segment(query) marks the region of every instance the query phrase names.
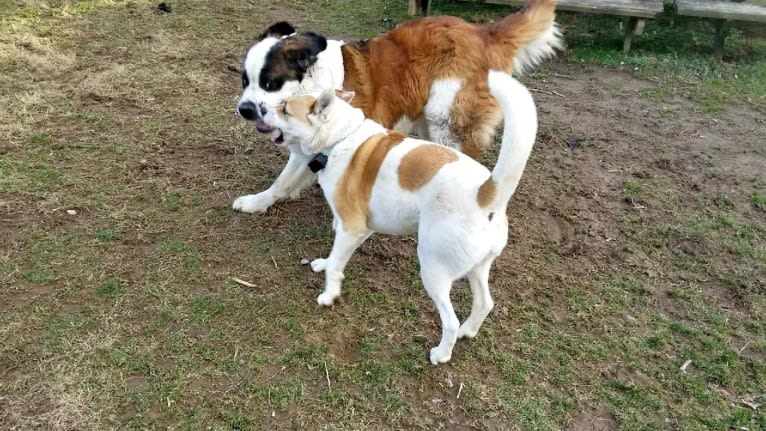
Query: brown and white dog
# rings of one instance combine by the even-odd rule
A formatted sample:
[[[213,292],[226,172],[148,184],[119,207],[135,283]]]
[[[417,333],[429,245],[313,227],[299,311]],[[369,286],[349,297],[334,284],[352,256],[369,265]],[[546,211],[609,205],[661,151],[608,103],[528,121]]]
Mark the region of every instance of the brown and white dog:
[[[254,122],[258,131],[272,134],[272,139],[277,145],[287,148],[281,131],[267,120],[277,106],[283,104],[289,97],[329,89],[343,89],[355,92],[354,106],[362,109],[365,115],[386,127],[408,133],[454,148],[476,159],[488,145],[502,119],[500,108],[488,91],[487,74],[489,69],[521,73],[535,66],[563,46],[555,21],[555,0],[530,0],[523,9],[494,24],[476,25],[451,16],[431,17],[405,22],[389,32],[365,41],[345,43],[313,33],[298,34],[287,22],[277,23],[262,33],[258,42],[250,48],[244,62],[242,77],[244,91],[238,105],[238,112],[244,118]],[[239,197],[232,205],[235,210],[251,213],[264,211],[279,200],[296,196],[314,181],[314,176],[306,166],[306,156],[291,149],[289,161],[273,185],[261,193]]]
[[[442,322],[442,341],[430,351],[430,359],[433,365],[449,361],[457,338],[474,337],[493,306],[488,284],[490,267],[506,245],[508,236],[507,206],[518,184],[535,141],[537,126],[536,106],[528,90],[504,71],[489,71],[487,80],[490,96],[498,101],[504,114],[505,130],[497,163],[492,173],[473,159],[450,148],[414,138],[406,138],[365,117],[362,111],[337,98],[333,90],[311,95],[295,96],[265,115],[266,120],[282,129],[286,140],[311,159],[311,165],[334,215],[335,239],[328,259],[316,259],[311,264],[313,271],[325,271],[326,280],[325,291],[316,299],[320,305],[330,306],[340,294],[344,268],[355,249],[374,232],[399,235],[418,233],[418,255],[423,286],[435,303]],[[450,301],[450,291],[454,280],[468,278],[473,297],[472,312],[461,326]]]

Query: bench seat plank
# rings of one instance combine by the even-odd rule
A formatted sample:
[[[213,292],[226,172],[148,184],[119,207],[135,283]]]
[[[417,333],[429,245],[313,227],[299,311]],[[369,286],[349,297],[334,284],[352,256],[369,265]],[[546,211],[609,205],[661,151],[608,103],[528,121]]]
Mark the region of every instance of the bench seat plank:
[[[677,9],[679,15],[685,15],[709,18],[745,21],[766,22],[766,7],[754,4],[738,3],[727,1],[685,0],[676,0]]]
[[[591,13],[637,17],[642,18],[653,18],[658,14],[663,11],[664,7],[661,0],[558,0],[556,8],[558,10]],[[526,2],[523,0],[478,0],[479,2],[497,4],[517,6],[521,6]],[[463,0],[466,1],[478,1],[476,0]]]

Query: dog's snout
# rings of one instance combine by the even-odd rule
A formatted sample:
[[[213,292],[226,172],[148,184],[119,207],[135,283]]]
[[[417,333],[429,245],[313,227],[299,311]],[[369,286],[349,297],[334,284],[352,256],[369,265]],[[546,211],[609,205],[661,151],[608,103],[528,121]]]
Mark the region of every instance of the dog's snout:
[[[239,104],[237,108],[240,115],[245,119],[251,121],[255,121],[257,113],[256,112],[256,107],[254,103],[245,101]]]

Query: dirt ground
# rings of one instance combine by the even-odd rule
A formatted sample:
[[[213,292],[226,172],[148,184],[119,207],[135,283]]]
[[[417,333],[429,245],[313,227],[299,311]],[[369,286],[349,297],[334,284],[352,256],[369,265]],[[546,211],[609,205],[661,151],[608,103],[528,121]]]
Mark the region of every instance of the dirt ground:
[[[490,278],[497,306],[476,340],[458,343],[450,365],[430,367],[426,351],[439,337],[438,317],[418,281],[413,238],[374,237],[351,259],[343,299],[330,310],[314,306],[322,281],[299,261],[326,254],[331,244],[330,215],[317,187],[295,201],[282,203],[262,215],[237,214],[229,209],[235,196],[265,189],[287,159],[233,113],[239,90],[239,61],[249,39],[236,31],[246,25],[259,28],[285,16],[285,8],[262,9],[255,18],[250,7],[232,3],[179,7],[166,19],[140,2],[114,12],[97,11],[36,39],[14,41],[22,60],[3,63],[14,85],[1,88],[11,111],[2,117],[0,216],[0,303],[3,344],[0,359],[0,429],[206,428],[223,429],[634,429],[643,423],[650,429],[692,429],[749,412],[739,401],[759,395],[766,356],[766,204],[759,200],[766,187],[766,119],[743,103],[709,114],[678,91],[656,98],[662,83],[636,78],[631,70],[570,63],[565,55],[522,80],[534,91],[540,114],[539,140],[509,211],[512,238]],[[322,27],[321,18],[297,2],[291,21],[326,32],[355,33],[348,29]],[[461,283],[453,296],[463,317],[471,303]],[[754,413],[734,423],[764,424],[763,414]],[[256,283],[254,290],[231,283],[231,275]],[[677,369],[692,357],[688,380]],[[195,17],[202,10],[212,25]]]

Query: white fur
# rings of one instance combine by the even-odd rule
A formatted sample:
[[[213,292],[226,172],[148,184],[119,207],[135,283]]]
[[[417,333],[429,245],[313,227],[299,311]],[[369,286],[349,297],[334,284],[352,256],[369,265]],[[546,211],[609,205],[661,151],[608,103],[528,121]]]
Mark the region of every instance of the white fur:
[[[234,202],[232,206],[234,210],[249,213],[264,212],[276,202],[289,198],[296,198],[302,191],[313,183],[315,179],[315,175],[311,172],[307,165],[309,160],[298,144],[287,145],[290,155],[287,163],[282,171],[271,187],[260,193],[252,195],[245,195],[237,198]]]
[[[414,120],[405,115],[397,121],[393,129],[403,134],[422,139],[429,139],[428,125],[424,116],[422,115]]]
[[[530,43],[522,46],[517,49],[514,59],[514,72],[520,76],[540,64],[544,60],[555,55],[555,51],[563,49],[563,38],[557,24],[554,22],[545,33]]]
[[[424,116],[428,125],[429,139],[437,143],[457,149],[459,148],[459,143],[456,138],[452,135],[450,126],[451,112],[455,97],[462,86],[462,81],[458,79],[442,79],[434,82],[431,87],[428,101],[424,109]]]
[[[340,294],[344,268],[356,248],[375,231],[390,234],[418,233],[418,254],[424,287],[435,304],[442,322],[441,342],[430,351],[430,361],[434,364],[450,361],[454,344],[458,338],[475,336],[493,306],[488,284],[490,267],[507,243],[508,229],[505,208],[518,183],[534,143],[537,125],[536,109],[531,96],[524,86],[504,72],[491,71],[488,78],[491,93],[497,98],[505,113],[505,130],[498,163],[491,173],[476,161],[455,151],[457,161],[445,164],[426,185],[412,192],[400,186],[398,168],[406,154],[419,146],[432,144],[409,137],[392,148],[382,162],[368,205],[369,218],[365,227],[346,226],[338,211],[335,190],[358,148],[371,136],[386,132],[381,125],[358,116],[359,110],[336,98],[321,115],[309,116],[310,124],[276,114],[267,119],[306,149],[305,141],[311,141],[315,151],[330,152],[327,166],[318,173],[318,179],[337,222],[335,239],[329,257],[312,261],[312,270],[325,272],[326,281],[325,290],[316,300],[321,305],[330,306]],[[467,277],[473,296],[472,311],[461,326],[450,301],[450,291],[454,280]],[[497,195],[486,207],[480,207],[476,198],[479,188],[490,176],[497,183]]]

